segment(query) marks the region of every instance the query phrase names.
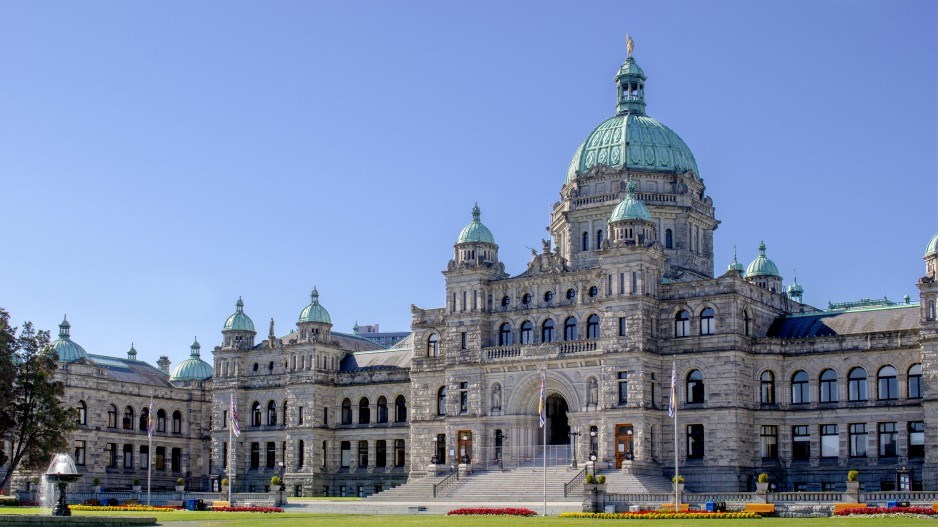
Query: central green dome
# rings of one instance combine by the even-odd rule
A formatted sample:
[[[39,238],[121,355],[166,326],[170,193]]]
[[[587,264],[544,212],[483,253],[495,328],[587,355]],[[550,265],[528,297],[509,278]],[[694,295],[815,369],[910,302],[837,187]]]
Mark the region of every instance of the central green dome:
[[[597,165],[606,165],[613,168],[623,168],[674,173],[690,170],[698,173],[697,164],[691,151],[684,141],[668,127],[645,114],[644,89],[645,74],[630,55],[616,75],[618,90],[617,114],[596,127],[576,151],[567,171],[566,182],[572,181],[578,172],[583,173]]]

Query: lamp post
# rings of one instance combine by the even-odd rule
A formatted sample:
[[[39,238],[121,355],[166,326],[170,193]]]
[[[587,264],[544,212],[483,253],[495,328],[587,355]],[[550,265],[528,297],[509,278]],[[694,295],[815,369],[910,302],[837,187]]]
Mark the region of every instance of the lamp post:
[[[279,464],[279,473],[280,483],[279,490],[282,494],[286,489],[284,479],[285,467],[282,461]]]
[[[573,452],[571,468],[576,469],[578,468],[577,455],[577,448],[576,444],[577,442],[577,438],[580,434],[577,428],[576,431],[569,432],[568,434],[572,439]]]
[[[431,464],[435,465],[439,462],[438,455],[438,443],[439,439],[437,435],[433,435],[433,453],[431,457]]]

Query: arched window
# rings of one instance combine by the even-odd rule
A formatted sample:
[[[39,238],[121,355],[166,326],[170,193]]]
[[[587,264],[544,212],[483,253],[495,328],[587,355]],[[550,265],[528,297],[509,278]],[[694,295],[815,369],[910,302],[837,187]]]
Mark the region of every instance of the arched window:
[[[600,250],[603,239],[603,232],[601,229],[596,232],[596,240],[595,247]]]
[[[530,304],[531,300],[531,296],[529,293],[525,293],[522,297],[522,304],[526,305]]]
[[[272,400],[267,403],[267,426],[275,426],[277,423],[277,410],[276,403]]]
[[[827,369],[821,372],[819,385],[820,397],[819,399],[821,403],[836,402],[839,400],[837,380],[837,372],[831,369]]]
[[[592,298],[596,297],[598,294],[598,287],[594,285],[595,286],[590,286],[588,289],[588,295],[591,299]]]
[[[665,248],[669,249],[673,248],[673,239],[672,230],[670,229],[666,229],[665,232]]]
[[[81,426],[87,425],[87,405],[84,400],[80,400],[77,407],[77,424]]]
[[[406,398],[402,395],[398,395],[395,400],[395,422],[406,422],[407,418]]]
[[[358,424],[370,424],[370,409],[369,405],[370,403],[368,397],[361,397],[359,404],[359,414]]]
[[[122,428],[126,430],[133,430],[135,411],[131,406],[127,406],[124,411],[124,414],[122,420]]]
[[[696,369],[690,372],[687,377],[686,391],[687,403],[694,404],[700,404],[704,402],[704,378],[702,372]]]
[[[512,344],[512,340],[511,327],[510,323],[505,322],[499,327],[498,346],[508,346]]]
[[[553,319],[548,319],[543,322],[542,327],[542,336],[541,341],[544,343],[554,342],[554,329],[555,325]]]
[[[446,388],[447,387],[443,386],[439,388],[437,396],[437,415],[442,416],[446,416]]]
[[[506,307],[510,305],[510,300],[511,302],[510,296],[506,295],[502,298],[501,303],[502,307]]]
[[[285,399],[282,406],[282,411],[281,415],[283,415],[282,425],[287,427],[288,423],[288,403]]]
[[[427,343],[427,357],[435,357],[439,356],[439,335],[436,333],[432,333],[429,337]]]
[[[675,322],[674,337],[685,337],[689,336],[689,326],[690,314],[685,310],[680,310],[675,316]]]
[[[810,402],[809,379],[807,372],[803,371],[798,371],[792,376],[791,387],[792,392],[791,397],[792,404],[806,404]]]
[[[528,321],[524,321],[520,327],[520,344],[524,345],[533,343],[533,326],[532,322]]]
[[[714,317],[715,313],[712,308],[707,307],[700,313],[700,335],[711,335],[715,333],[715,328]]]
[[[257,427],[262,425],[262,419],[260,405],[259,401],[252,402],[251,411],[251,426]]]
[[[750,331],[751,319],[748,310],[744,310],[744,332],[745,336],[750,336]]]
[[[923,397],[922,376],[922,369],[921,364],[915,364],[908,369],[908,399],[920,399]]]
[[[381,396],[377,401],[376,406],[377,410],[376,423],[388,423],[388,412],[387,397]]]
[[[111,404],[108,411],[108,428],[117,428],[118,424],[118,411],[115,405]]]
[[[576,298],[576,290],[573,288],[571,288],[566,291],[566,299],[569,300],[574,301]]]
[[[138,427],[139,431],[147,431],[148,421],[149,417],[149,413],[148,408],[144,407],[146,408],[141,409],[139,420],[139,425]]]
[[[546,291],[543,298],[545,303],[550,303],[552,300],[553,296],[553,292],[551,291]]]
[[[577,340],[578,337],[577,332],[577,321],[575,317],[571,316],[566,319],[564,323],[564,340],[568,341]]]
[[[930,300],[928,303],[927,319],[930,320],[934,320],[936,317],[936,304],[934,300]]]
[[[868,399],[867,392],[867,373],[861,366],[850,371],[848,377],[848,401],[865,401]]]
[[[880,369],[877,376],[877,386],[878,384],[877,397],[880,400],[893,400],[898,399],[898,389],[897,370],[892,366],[887,365]]]
[[[182,434],[182,415],[180,411],[177,410],[172,413],[172,434]]]
[[[593,314],[588,317],[587,322],[587,339],[598,339],[600,336],[600,320],[598,314]]]
[[[760,377],[760,402],[763,404],[775,404],[775,389],[774,374],[770,371],[764,371]]]
[[[156,430],[159,432],[166,432],[166,413],[164,409],[159,409],[157,413],[156,424]]]
[[[349,398],[345,398],[342,402],[341,407],[341,424],[348,425],[352,423],[352,415],[351,402]]]
[[[586,230],[582,234],[582,251],[588,251],[589,249],[589,234]]]

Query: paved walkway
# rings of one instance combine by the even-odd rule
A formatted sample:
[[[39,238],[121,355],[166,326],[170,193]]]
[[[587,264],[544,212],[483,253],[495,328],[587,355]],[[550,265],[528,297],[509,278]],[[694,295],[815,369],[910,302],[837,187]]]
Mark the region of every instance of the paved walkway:
[[[338,500],[334,501],[322,500],[315,500],[305,501],[293,500],[283,509],[288,512],[299,512],[341,514],[445,514],[451,510],[464,507],[480,507],[493,508],[522,507],[532,509],[540,514],[544,512],[544,502],[479,502],[439,501],[433,500],[409,502],[379,502]],[[552,516],[564,512],[576,512],[582,510],[582,504],[578,501],[547,501],[547,514]]]

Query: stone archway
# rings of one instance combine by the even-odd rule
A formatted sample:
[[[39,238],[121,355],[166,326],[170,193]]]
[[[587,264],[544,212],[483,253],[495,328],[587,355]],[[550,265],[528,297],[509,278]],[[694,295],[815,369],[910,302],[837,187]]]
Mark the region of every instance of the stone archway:
[[[570,428],[567,415],[568,409],[568,405],[565,399],[559,393],[552,393],[547,396],[546,415],[547,413],[547,445],[566,445],[570,444]]]

